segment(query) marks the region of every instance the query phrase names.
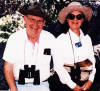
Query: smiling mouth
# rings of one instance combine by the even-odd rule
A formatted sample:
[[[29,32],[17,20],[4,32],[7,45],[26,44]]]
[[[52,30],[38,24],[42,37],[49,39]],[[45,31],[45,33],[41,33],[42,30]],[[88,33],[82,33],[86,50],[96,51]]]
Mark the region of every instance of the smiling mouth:
[[[78,24],[78,22],[72,22],[72,24]]]
[[[30,29],[34,31],[37,31],[39,29],[37,28],[33,29],[35,28],[33,26],[29,26]]]
[[[31,27],[30,30],[31,32],[38,33],[38,29],[35,29]]]

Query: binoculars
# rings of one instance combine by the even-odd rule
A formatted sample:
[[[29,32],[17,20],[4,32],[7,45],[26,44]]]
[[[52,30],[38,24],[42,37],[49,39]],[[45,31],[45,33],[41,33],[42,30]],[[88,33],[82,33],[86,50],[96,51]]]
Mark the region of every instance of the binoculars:
[[[72,80],[77,83],[79,80],[80,82],[80,77],[81,71],[79,65],[76,65],[76,67],[71,67],[71,74],[70,72],[71,78]]]
[[[20,84],[24,85],[25,83],[25,78],[32,79],[30,78],[34,78],[33,84],[35,85],[39,85],[40,83],[40,71],[39,70],[35,70],[35,65],[31,65],[31,67],[28,67],[28,65],[24,65],[24,69],[20,69],[19,75],[18,84]]]

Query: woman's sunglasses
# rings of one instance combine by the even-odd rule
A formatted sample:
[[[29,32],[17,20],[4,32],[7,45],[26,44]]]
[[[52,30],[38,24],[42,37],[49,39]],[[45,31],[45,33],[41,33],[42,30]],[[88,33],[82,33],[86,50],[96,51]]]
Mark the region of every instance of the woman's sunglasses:
[[[84,18],[84,15],[82,14],[75,15],[73,14],[68,14],[67,19],[73,20],[74,18],[75,20],[75,16],[77,20],[80,20]]]

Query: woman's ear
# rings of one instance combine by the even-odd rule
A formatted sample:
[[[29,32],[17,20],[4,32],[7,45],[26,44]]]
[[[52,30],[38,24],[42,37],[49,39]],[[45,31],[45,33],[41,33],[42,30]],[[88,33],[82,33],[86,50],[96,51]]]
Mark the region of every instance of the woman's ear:
[[[44,25],[46,21],[47,20],[44,20]]]

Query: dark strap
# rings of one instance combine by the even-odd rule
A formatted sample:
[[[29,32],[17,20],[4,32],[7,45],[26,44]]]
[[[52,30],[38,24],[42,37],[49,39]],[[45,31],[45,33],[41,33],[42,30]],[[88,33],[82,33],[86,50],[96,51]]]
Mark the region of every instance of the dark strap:
[[[53,69],[54,66],[53,61],[53,57],[51,55],[50,67],[50,69]]]

